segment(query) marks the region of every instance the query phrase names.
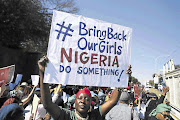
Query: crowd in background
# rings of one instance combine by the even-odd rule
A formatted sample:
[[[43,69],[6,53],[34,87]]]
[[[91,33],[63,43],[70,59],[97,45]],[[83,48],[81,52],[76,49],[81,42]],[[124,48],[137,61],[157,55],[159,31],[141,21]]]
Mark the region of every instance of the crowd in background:
[[[165,101],[165,96],[168,91],[168,87],[164,88],[162,94],[158,100],[158,96],[154,93],[150,93],[141,87],[141,94],[139,98],[134,98],[134,94],[132,90],[128,89],[123,89],[119,101],[116,106],[113,107],[107,114],[104,118],[104,119],[111,120],[128,120],[132,119],[136,120],[141,119],[146,119],[144,120],[153,119],[157,115],[159,111],[157,110],[162,109],[166,111],[160,110],[160,113],[165,112],[167,112],[167,114],[162,114],[166,117],[170,117],[168,118],[172,119],[169,115],[170,110],[169,103],[166,99]],[[22,119],[24,119],[29,120],[33,118],[32,111],[33,98],[35,94],[36,95],[41,99],[40,89],[39,86],[32,86],[30,79],[28,82],[23,82],[12,90],[8,89],[8,85],[4,86],[5,85],[1,86],[1,95],[2,93],[0,100],[0,120],[9,120],[14,119],[20,120],[21,116],[23,116]],[[66,85],[68,86],[58,85],[50,85],[50,90],[52,97],[52,101],[57,104],[57,105],[70,110],[74,110],[75,108],[74,104],[75,100],[76,93],[81,89],[85,87],[83,86],[74,86]],[[113,89],[109,88],[91,87],[87,87],[90,91],[92,97],[91,108],[89,109],[96,109],[110,98],[113,92]],[[42,103],[40,99],[40,102],[38,106],[35,118],[35,120],[43,119],[47,120],[51,119],[51,116],[47,113],[45,108],[44,108]]]
[[[0,88],[0,120],[19,120],[23,119],[28,120],[49,120],[53,119],[52,114],[48,112],[48,106],[45,105],[44,100],[50,98],[45,98],[46,92],[44,94],[43,92],[44,89],[42,85],[33,86],[31,80],[27,80],[26,82],[23,82],[19,85],[11,85],[15,83],[3,84]],[[170,104],[166,98],[166,95],[169,90],[169,87],[164,87],[161,95],[159,96],[154,93],[150,93],[147,89],[146,91],[143,86],[139,87],[140,89],[140,96],[137,98],[134,97],[134,92],[132,86],[125,89],[119,89],[118,92],[120,92],[120,97],[118,100],[117,104],[112,107],[112,109],[108,110],[106,114],[101,114],[101,109],[99,114],[103,116],[100,119],[113,120],[170,120],[174,119],[170,115],[171,107],[168,105]],[[90,104],[90,108],[88,108],[88,112],[101,108],[103,111],[102,105],[111,99],[113,92],[117,89],[108,87],[100,87],[84,86],[66,85],[66,86],[59,84],[60,85],[53,84],[49,84],[49,90],[52,103],[55,104],[64,110],[76,111],[76,105],[75,100],[79,98],[76,97],[81,93],[87,94],[91,97]],[[77,116],[75,118],[79,120],[78,114],[74,114]],[[82,118],[83,120],[91,118],[85,117],[87,118]],[[97,118],[92,118],[96,119],[100,120]],[[43,97],[42,98],[42,93],[43,93]],[[78,91],[82,91],[80,93]],[[38,108],[36,109],[32,107]],[[92,114],[96,114],[95,112]],[[32,110],[35,109],[35,111]]]

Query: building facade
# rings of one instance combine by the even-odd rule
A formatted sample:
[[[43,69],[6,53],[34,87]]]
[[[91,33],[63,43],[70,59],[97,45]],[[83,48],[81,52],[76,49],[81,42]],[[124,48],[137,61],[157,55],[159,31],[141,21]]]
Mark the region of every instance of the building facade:
[[[164,63],[163,70],[163,79],[166,83],[167,86],[169,86],[170,90],[168,94],[167,93],[167,98],[170,102],[170,104],[172,108],[172,112],[171,112],[173,117],[179,119],[180,119],[180,68],[176,69],[175,68],[174,63],[173,65],[173,61],[172,59],[169,61],[165,64]]]

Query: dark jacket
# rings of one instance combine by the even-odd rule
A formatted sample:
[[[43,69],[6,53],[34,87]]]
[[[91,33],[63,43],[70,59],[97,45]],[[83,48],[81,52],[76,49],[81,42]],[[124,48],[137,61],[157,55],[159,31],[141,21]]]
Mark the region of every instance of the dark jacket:
[[[160,99],[156,100],[151,100],[149,104],[146,108],[145,116],[145,120],[148,120],[149,116],[149,115],[152,111],[153,110],[158,106],[156,105],[163,103],[165,96],[161,95]]]

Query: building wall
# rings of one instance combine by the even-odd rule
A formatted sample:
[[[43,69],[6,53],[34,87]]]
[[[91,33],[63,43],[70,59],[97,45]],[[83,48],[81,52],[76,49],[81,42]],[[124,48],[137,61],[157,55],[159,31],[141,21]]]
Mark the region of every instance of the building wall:
[[[0,46],[0,68],[5,67],[11,65],[15,65],[15,77],[16,79],[16,74],[23,74],[23,76],[22,81],[26,81],[31,78],[30,75],[35,74],[39,74],[38,69],[38,67],[37,62],[42,55],[42,53],[28,52],[23,52],[22,50],[16,49],[7,48],[2,46]]]
[[[172,107],[172,112],[176,117],[180,119],[180,68],[178,69],[176,69],[165,74],[165,80],[168,87],[169,85],[170,90],[168,95],[167,96],[168,101],[169,99],[171,106],[172,104],[173,109]]]

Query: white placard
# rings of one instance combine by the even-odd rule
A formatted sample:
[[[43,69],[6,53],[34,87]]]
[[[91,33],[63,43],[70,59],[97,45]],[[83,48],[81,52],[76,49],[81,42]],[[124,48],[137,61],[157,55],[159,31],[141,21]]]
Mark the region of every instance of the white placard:
[[[33,120],[35,120],[36,115],[39,103],[40,103],[40,100],[36,94],[34,94],[32,105],[32,113],[30,114],[33,114]]]
[[[39,75],[31,75],[32,83],[32,85],[37,86],[39,83]]]
[[[47,55],[49,62],[45,71],[44,82],[47,83],[65,84],[74,85],[100,86],[109,87],[128,87],[128,76],[125,71],[130,63],[130,53],[131,43],[132,29],[130,28],[115,24],[110,23],[81,16],[62,12],[57,11],[53,11],[53,16],[52,21]]]

